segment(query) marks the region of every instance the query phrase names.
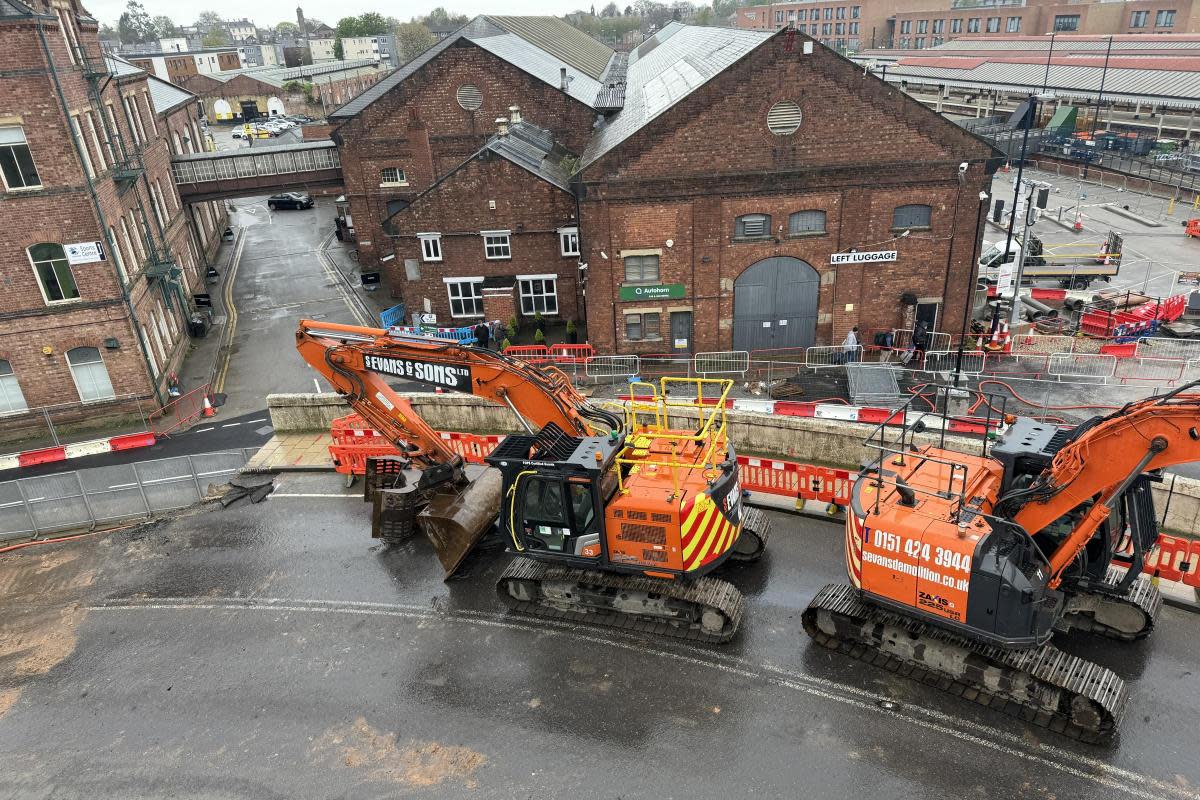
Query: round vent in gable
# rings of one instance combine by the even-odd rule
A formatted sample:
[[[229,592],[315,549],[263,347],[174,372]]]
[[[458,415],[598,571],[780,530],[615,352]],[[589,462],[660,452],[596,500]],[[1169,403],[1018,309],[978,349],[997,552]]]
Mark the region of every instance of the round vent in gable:
[[[780,136],[793,134],[801,125],[802,117],[801,109],[794,101],[782,101],[773,105],[767,113],[767,125],[771,133]]]
[[[458,87],[456,97],[458,104],[464,109],[470,111],[478,110],[482,104],[482,92],[478,87],[470,84],[465,84]]]

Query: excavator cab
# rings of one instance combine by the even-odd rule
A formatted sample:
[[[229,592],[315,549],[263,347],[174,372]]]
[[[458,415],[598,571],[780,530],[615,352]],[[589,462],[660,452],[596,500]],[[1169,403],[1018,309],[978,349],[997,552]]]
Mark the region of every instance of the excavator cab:
[[[532,558],[543,558],[558,561],[594,561],[602,555],[601,539],[605,504],[616,489],[616,482],[609,472],[613,461],[625,445],[622,435],[585,437],[569,436],[551,422],[535,435],[509,435],[485,460],[500,471],[502,478],[501,531],[511,542],[514,550]]]

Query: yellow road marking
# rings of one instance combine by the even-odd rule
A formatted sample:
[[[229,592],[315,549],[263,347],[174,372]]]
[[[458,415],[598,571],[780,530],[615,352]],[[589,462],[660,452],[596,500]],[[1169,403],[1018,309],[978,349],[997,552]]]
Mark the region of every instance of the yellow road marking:
[[[239,231],[239,236],[234,254],[231,260],[229,272],[226,278],[223,290],[223,298],[227,317],[225,335],[226,342],[222,345],[225,351],[223,359],[215,377],[211,389],[215,393],[222,392],[224,387],[231,360],[232,346],[238,318],[236,307],[233,299],[233,287],[244,248],[245,235],[244,231]]]

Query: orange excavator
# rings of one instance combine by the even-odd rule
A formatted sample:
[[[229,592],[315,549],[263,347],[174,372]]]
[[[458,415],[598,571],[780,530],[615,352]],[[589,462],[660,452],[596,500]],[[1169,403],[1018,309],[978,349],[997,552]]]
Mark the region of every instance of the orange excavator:
[[[1158,589],[1141,575],[1144,556],[1159,536],[1150,487],[1163,468],[1200,459],[1200,382],[1193,382],[1160,397],[1146,399],[1068,429],[1024,418],[1005,417],[999,399],[991,400],[1007,427],[989,450],[986,435],[978,456],[945,449],[948,390],[938,391],[942,438],[937,444],[918,445],[913,436],[931,426],[922,414],[888,442],[882,425],[867,441],[879,454],[861,471],[847,516],[845,546],[849,585],[833,584],[821,590],[803,614],[804,629],[820,644],[1085,742],[1100,742],[1114,735],[1129,696],[1125,683],[1109,669],[1057,650],[1050,641],[1055,633],[1077,629],[1127,642],[1149,635],[1162,602]]]
[[[373,462],[366,482],[378,509],[373,534],[391,541],[406,538],[419,528],[429,538],[449,578],[484,534],[496,526],[514,557],[499,579],[496,592],[507,605],[522,613],[608,625],[698,641],[721,642],[734,636],[743,613],[744,597],[734,585],[710,574],[729,560],[751,561],[762,555],[769,535],[769,521],[761,511],[745,508],[734,450],[727,439],[726,400],[731,381],[664,378],[659,385],[632,383],[634,399],[618,414],[590,405],[560,369],[538,366],[483,348],[388,330],[302,320],[297,331],[297,350],[360,415],[399,448],[402,458]],[[481,397],[511,409],[524,432],[510,433],[486,459],[488,467],[467,466],[389,383],[392,378]],[[686,419],[687,429],[671,428]]]

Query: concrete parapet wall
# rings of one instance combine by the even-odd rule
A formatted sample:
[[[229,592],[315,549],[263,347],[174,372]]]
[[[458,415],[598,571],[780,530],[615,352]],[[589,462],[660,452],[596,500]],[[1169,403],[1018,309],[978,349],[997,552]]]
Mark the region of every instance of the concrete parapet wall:
[[[873,425],[841,421],[728,411],[729,434],[740,454],[752,454],[823,465],[854,469],[873,453],[862,444]],[[476,433],[507,433],[521,430],[510,410],[474,396],[458,394],[403,393],[422,417],[435,429]],[[274,394],[267,397],[272,424],[277,432],[328,431],[333,420],[351,412],[346,402],[337,394]],[[1178,476],[1152,486],[1159,514],[1168,513],[1163,528],[1192,536],[1200,529],[1200,481]],[[696,411],[680,410],[671,414],[671,425],[686,429],[696,427]],[[966,452],[978,452],[978,441],[946,436],[946,448]],[[918,444],[935,444],[940,437],[925,433],[915,438]],[[889,441],[894,440],[895,432],[889,432]]]

